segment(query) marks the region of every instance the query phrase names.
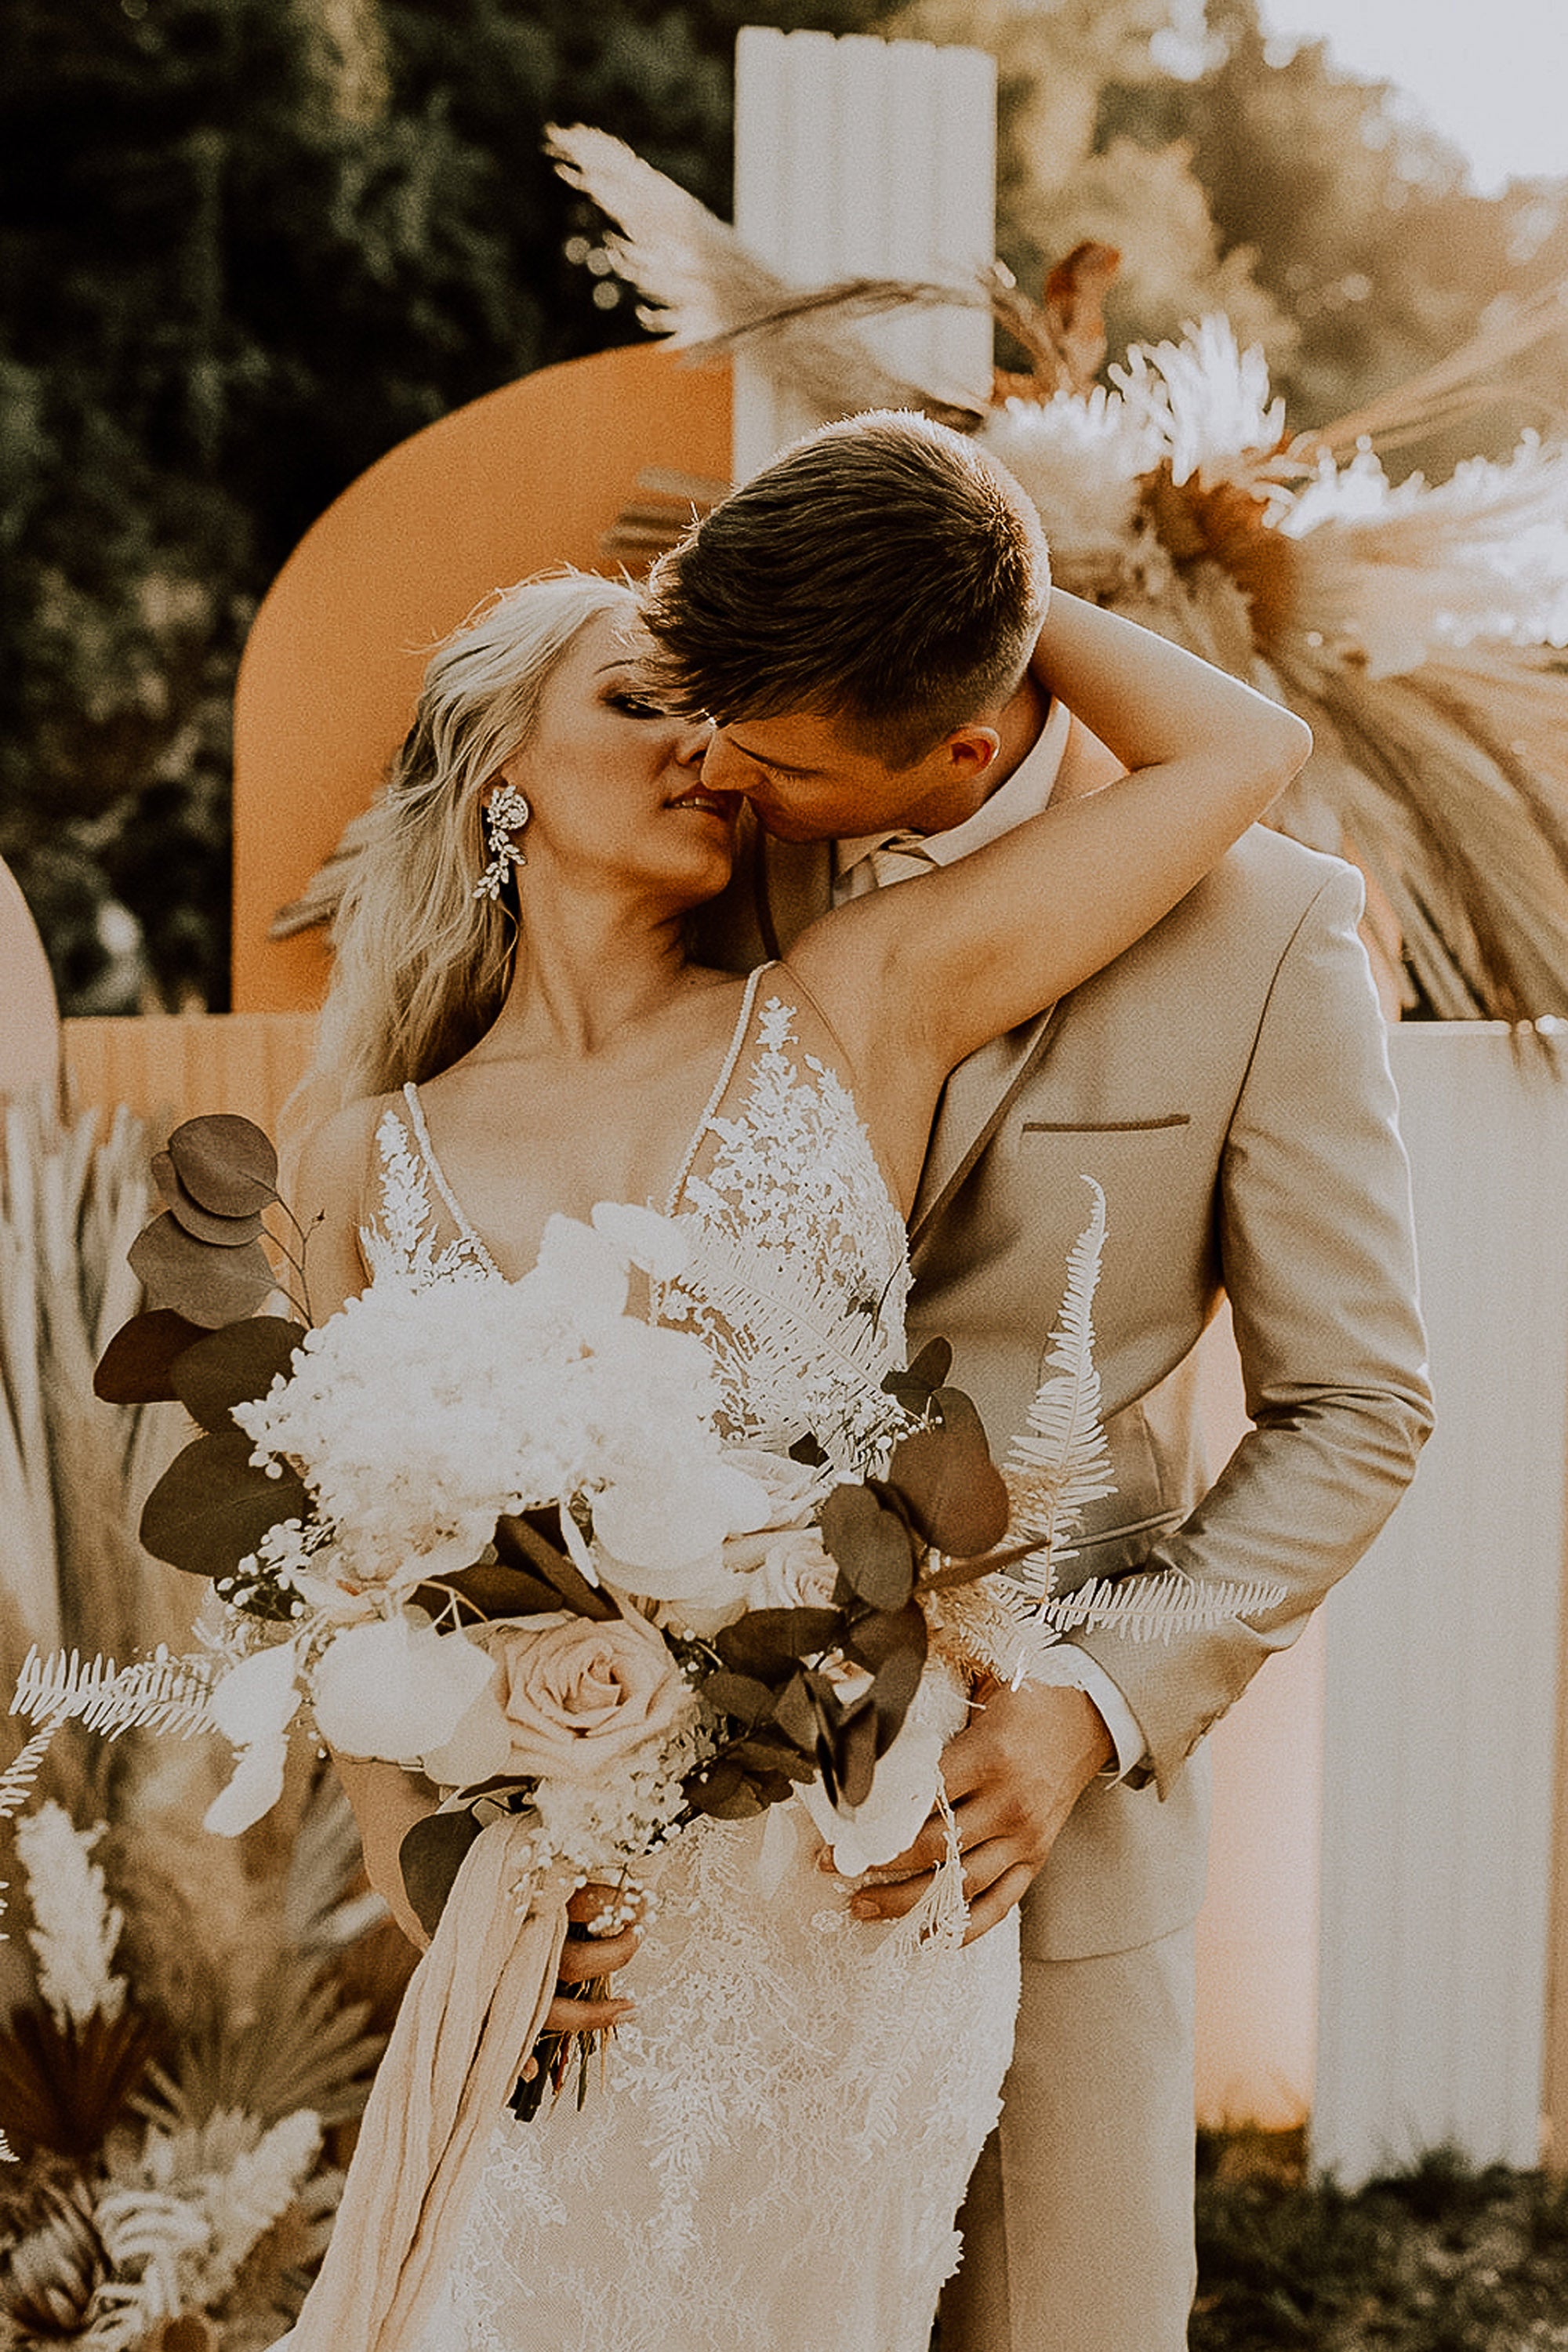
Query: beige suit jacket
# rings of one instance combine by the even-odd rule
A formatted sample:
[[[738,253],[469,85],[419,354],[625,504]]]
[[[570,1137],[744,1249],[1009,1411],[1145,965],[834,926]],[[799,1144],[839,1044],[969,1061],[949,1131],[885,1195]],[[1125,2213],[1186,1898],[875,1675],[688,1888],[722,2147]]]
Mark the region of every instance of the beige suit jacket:
[[[913,1336],[944,1333],[998,1449],[1023,1425],[1062,1293],[1068,1251],[1088,1218],[1089,1176],[1105,1188],[1109,1228],[1094,1320],[1116,1493],[1089,1514],[1088,1534],[1063,1582],[1147,1563],[1202,1580],[1265,1577],[1287,1588],[1279,1605],[1245,1624],[1147,1643],[1100,1633],[1081,1639],[1128,1698],[1146,1738],[1146,1762],[1120,1785],[1094,1784],[1080,1801],[1024,1907],[1025,1950],[1047,1959],[1127,1949],[1190,1922],[1202,1901],[1208,1806],[1203,1737],[1369,1544],[1409,1480],[1432,1417],[1415,1273],[1408,1181],[1381,1015],[1357,931],[1362,887],[1353,868],[1257,828],[1152,933],[1052,1010],[973,1055],[948,1081],[911,1222]],[[830,851],[764,842],[738,878],[719,931],[702,944],[738,964],[782,951],[829,899]],[[1232,1307],[1253,1427],[1211,1486],[1199,1436],[1192,1350],[1226,1294]]]

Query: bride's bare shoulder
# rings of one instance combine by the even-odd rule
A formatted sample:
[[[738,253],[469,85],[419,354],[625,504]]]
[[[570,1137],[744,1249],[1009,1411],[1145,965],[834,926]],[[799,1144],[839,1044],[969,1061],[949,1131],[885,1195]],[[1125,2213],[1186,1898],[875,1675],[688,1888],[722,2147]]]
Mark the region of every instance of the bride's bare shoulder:
[[[318,1322],[363,1286],[366,1272],[358,1240],[363,1207],[372,1179],[376,1131],[384,1114],[400,1104],[397,1095],[384,1095],[355,1101],[324,1119],[307,1133],[300,1148],[289,1188],[289,1202],[305,1235],[313,1318]]]
[[[296,1214],[307,1224],[316,1221],[353,1227],[358,1221],[360,1205],[371,1171],[376,1133],[386,1112],[402,1108],[400,1096],[389,1094],[356,1100],[326,1118],[307,1132],[299,1147],[289,1188]]]

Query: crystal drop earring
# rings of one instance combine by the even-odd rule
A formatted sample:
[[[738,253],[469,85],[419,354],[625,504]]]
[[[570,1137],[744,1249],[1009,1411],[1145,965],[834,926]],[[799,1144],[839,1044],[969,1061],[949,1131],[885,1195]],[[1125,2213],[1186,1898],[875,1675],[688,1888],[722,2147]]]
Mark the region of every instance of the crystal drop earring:
[[[531,814],[531,805],[521,793],[503,780],[485,807],[482,817],[490,856],[475,887],[473,896],[499,901],[511,867],[527,863],[524,853],[511,836],[524,829]]]

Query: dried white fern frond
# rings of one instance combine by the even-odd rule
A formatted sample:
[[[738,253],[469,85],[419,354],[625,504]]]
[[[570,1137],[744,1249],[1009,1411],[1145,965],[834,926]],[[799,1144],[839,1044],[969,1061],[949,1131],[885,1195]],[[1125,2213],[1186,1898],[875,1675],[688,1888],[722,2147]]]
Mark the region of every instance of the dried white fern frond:
[[[678,1288],[662,1298],[658,1313],[667,1319],[683,1318],[721,1360],[743,1334],[744,1389],[758,1421],[789,1441],[811,1432],[841,1467],[854,1465],[868,1438],[896,1434],[902,1416],[880,1384],[898,1361],[890,1330],[874,1315],[846,1318],[839,1296],[816,1278],[802,1254],[771,1250],[748,1236],[701,1220],[690,1237],[690,1255]]]
[[[13,1818],[29,1799],[38,1773],[62,1717],[47,1717],[29,1739],[0,1777],[0,1820]]]
[[[1094,1360],[1092,1309],[1106,1232],[1105,1195],[1093,1178],[1084,1177],[1094,1198],[1090,1221],[1069,1252],[1067,1286],[1047,1358],[1047,1370],[1028,1412],[1026,1428],[1014,1439],[1003,1468],[1012,1501],[1013,1525],[1023,1534],[1039,1537],[1039,1547],[1023,1565],[1021,1580],[1037,1600],[1049,1591],[1055,1550],[1088,1505],[1114,1492],[1108,1445],[1100,1419],[1100,1384]]]
[[[34,1647],[24,1663],[10,1711],[30,1721],[58,1726],[67,1721],[79,1721],[87,1730],[113,1738],[132,1728],[186,1738],[211,1727],[209,1671],[204,1660],[175,1658],[161,1646],[152,1658],[121,1669],[114,1659],[101,1655],[84,1662],[78,1652],[58,1653],[46,1661]]]
[[[1054,1633],[1063,1635],[1075,1631],[1109,1630],[1136,1640],[1168,1640],[1177,1633],[1206,1633],[1279,1605],[1288,1589],[1277,1580],[1200,1581],[1184,1578],[1171,1570],[1159,1570],[1114,1580],[1100,1579],[1070,1593],[1057,1595],[1034,1609]]]

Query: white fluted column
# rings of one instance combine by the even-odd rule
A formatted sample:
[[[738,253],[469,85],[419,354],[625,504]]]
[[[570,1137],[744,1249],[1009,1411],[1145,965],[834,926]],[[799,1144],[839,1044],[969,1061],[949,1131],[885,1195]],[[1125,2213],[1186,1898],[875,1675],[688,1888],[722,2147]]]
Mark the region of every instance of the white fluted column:
[[[738,35],[736,72],[735,226],[752,250],[803,288],[859,276],[902,276],[968,283],[994,253],[995,64],[978,49],[752,26]],[[890,368],[933,391],[984,397],[990,382],[992,328],[988,311],[954,307],[859,321],[857,331]],[[745,479],[798,433],[823,420],[773,382],[762,362],[742,353],[735,367],[735,479]]]

